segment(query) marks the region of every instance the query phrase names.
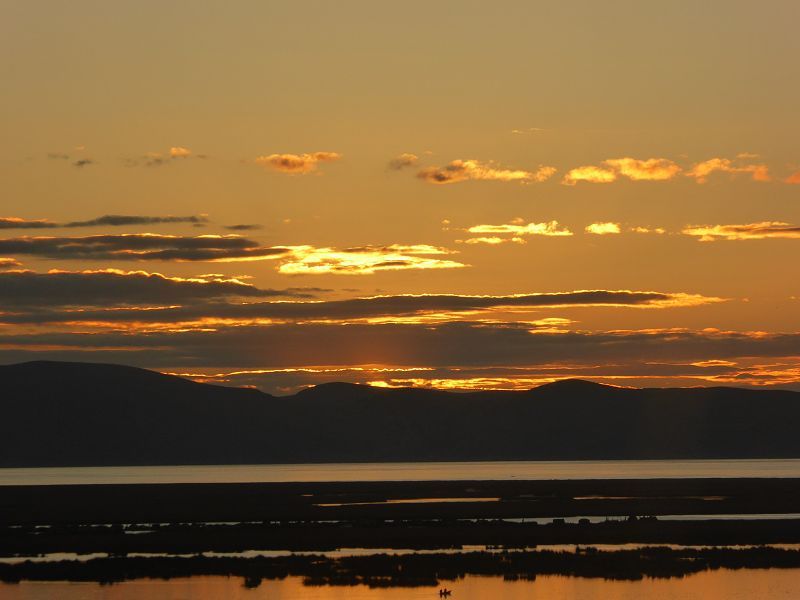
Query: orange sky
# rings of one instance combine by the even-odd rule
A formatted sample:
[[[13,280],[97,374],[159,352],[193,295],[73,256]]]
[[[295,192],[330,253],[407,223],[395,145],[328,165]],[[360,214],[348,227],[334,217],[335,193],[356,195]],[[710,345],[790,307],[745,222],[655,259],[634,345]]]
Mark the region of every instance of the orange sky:
[[[523,388],[562,377],[582,377],[623,385],[773,385],[800,390],[800,168],[796,26],[800,7],[791,1],[668,4],[568,2],[558,4],[458,2],[389,4],[372,2],[242,3],[43,3],[14,1],[0,7],[2,70],[0,161],[0,361],[8,363],[41,358],[120,362],[283,393],[320,381],[344,380],[386,385]]]

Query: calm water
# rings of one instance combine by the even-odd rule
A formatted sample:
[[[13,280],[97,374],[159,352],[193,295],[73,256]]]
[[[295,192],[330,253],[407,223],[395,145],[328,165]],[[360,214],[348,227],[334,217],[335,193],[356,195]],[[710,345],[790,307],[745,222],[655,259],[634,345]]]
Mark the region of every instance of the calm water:
[[[470,577],[442,584],[453,591],[452,600],[485,600],[490,599],[519,600],[685,600],[689,599],[718,600],[784,600],[800,598],[800,570],[793,569],[785,570],[724,570],[700,573],[682,579],[629,581],[609,581],[558,576],[539,577],[534,581],[506,581],[498,577]],[[193,600],[437,600],[437,588],[405,588],[371,589],[364,586],[346,587],[305,587],[300,578],[290,577],[280,581],[265,581],[256,589],[244,589],[241,578],[198,577],[166,581],[144,580],[112,585],[26,582],[16,585],[0,585],[0,598],[10,600]]]
[[[37,468],[0,469],[0,485],[179,483],[309,482],[332,481],[387,481],[549,479],[688,478],[795,477],[800,477],[800,459],[765,459],[758,460],[610,461],[529,461],[481,462],[378,463],[253,465],[126,467]]]

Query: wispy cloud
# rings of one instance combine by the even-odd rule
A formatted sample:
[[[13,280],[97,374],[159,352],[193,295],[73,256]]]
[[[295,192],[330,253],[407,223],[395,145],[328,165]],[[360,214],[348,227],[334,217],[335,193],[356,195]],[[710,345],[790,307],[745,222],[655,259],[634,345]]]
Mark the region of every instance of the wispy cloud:
[[[234,235],[174,236],[176,235],[140,234],[101,235],[78,237],[25,237],[0,239],[0,253],[15,255],[29,255],[55,259],[65,259],[143,261],[157,260],[168,261],[196,261],[225,262],[273,259],[288,254],[290,250],[284,247],[263,247],[253,241]]]
[[[481,244],[492,245],[498,245],[508,243],[525,244],[527,243],[525,239],[521,237],[509,237],[503,238],[496,236],[482,236],[478,237],[473,237],[461,240],[456,240],[456,243],[463,243],[473,245]]]
[[[31,220],[14,217],[2,217],[0,220],[0,229],[42,229],[59,227],[61,225],[45,219],[39,219]]]
[[[241,302],[237,299],[270,296],[308,297],[316,288],[291,288],[284,290],[262,290],[239,280],[218,275],[205,275],[188,279],[168,277],[155,273],[103,270],[99,271],[34,273],[26,271],[0,277],[7,286],[0,290],[0,299],[6,299],[15,310],[0,316],[0,323],[85,323],[113,329],[118,324],[158,324],[160,328],[208,327],[213,324],[261,324],[265,326],[291,322],[303,324],[315,322],[334,324],[440,323],[468,319],[473,322],[499,323],[511,315],[517,320],[524,314],[537,314],[536,318],[524,322],[539,329],[569,326],[571,321],[565,318],[541,317],[540,310],[594,307],[651,309],[689,307],[719,302],[723,299],[692,294],[621,290],[589,290],[555,293],[540,293],[485,296],[450,294],[389,295],[325,301],[294,300]],[[71,306],[77,310],[64,311],[56,307]],[[42,310],[53,306],[53,311]]]
[[[74,167],[79,168],[81,168],[95,164],[95,161],[91,159],[87,158],[82,158],[77,160],[72,163]]]
[[[694,164],[690,170],[685,173],[686,176],[694,178],[696,182],[701,184],[707,182],[709,176],[715,172],[720,172],[734,175],[739,174],[749,174],[753,181],[763,182],[767,182],[771,180],[768,167],[764,164],[755,164],[742,162],[745,160],[754,156],[749,154],[741,154],[735,161],[727,158],[714,158]]]
[[[19,267],[23,264],[15,259],[11,258],[4,257],[0,257],[0,269],[9,269]]]
[[[689,226],[682,230],[682,234],[698,237],[701,242],[711,242],[721,240],[756,240],[772,238],[795,239],[800,239],[800,226],[792,225],[782,222],[767,221],[758,223],[719,225]]]
[[[659,227],[653,228],[638,226],[630,228],[630,232],[645,234],[652,233],[660,235],[666,233],[666,229]]]
[[[262,225],[258,224],[235,224],[233,225],[225,226],[225,230],[226,229],[233,231],[247,231],[258,230],[262,228]]]
[[[0,218],[0,229],[43,229],[112,226],[148,225],[161,224],[190,223],[197,225],[205,224],[209,221],[205,215],[179,216],[154,216],[132,215],[103,215],[103,216],[88,220],[59,223],[44,219],[36,219],[32,220],[14,217],[6,217]]]
[[[599,222],[597,223],[593,223],[585,227],[585,232],[590,234],[599,235],[619,234],[621,230],[619,223],[609,222]]]
[[[193,155],[191,150],[187,148],[179,146],[174,146],[169,149],[169,154],[171,158],[187,158]]]
[[[527,127],[529,128],[516,129],[512,129],[510,133],[517,135],[527,135],[541,133],[545,131],[545,129],[536,127]]]
[[[604,164],[614,169],[621,175],[635,181],[659,181],[668,180],[674,177],[681,172],[682,168],[669,159],[663,158],[652,158],[643,160],[627,157],[623,158],[611,159],[604,161]]]
[[[321,151],[301,154],[275,154],[260,156],[255,159],[256,163],[287,174],[307,174],[317,170],[319,163],[336,161],[340,159],[341,155],[335,152]]]
[[[77,237],[24,237],[0,239],[0,253],[11,255],[27,255],[53,259],[72,260],[207,262],[236,262],[274,260],[279,262],[278,271],[283,274],[369,274],[389,270],[458,268],[468,266],[459,262],[433,257],[455,253],[448,249],[424,244],[410,245],[363,246],[340,249],[306,245],[265,247],[252,240],[232,234],[227,235],[178,236],[147,233],[139,234],[101,235]]]
[[[312,298],[308,291],[297,289],[280,290],[259,288],[239,278],[216,274],[206,274],[188,278],[168,276],[155,272],[102,269],[98,270],[66,271],[54,270],[44,273],[22,270],[10,272],[0,272],[0,304],[7,307],[47,307],[68,306],[84,309],[88,307],[108,307],[129,306],[134,307],[170,305],[231,298],[253,298],[276,297]],[[80,315],[61,313],[61,320],[83,320],[82,316],[93,320],[97,315]],[[43,314],[36,312],[32,319],[44,319]]]
[[[306,274],[373,274],[380,271],[388,271],[414,269],[444,269],[466,267],[464,263],[432,257],[439,255],[453,254],[453,252],[444,248],[427,245],[395,245],[386,246],[362,246],[339,250],[332,248],[317,248],[310,246],[291,247],[291,256],[280,265],[278,272],[291,275]]]
[[[797,171],[789,176],[783,181],[788,184],[800,185],[800,171]]]
[[[400,170],[405,168],[414,166],[418,164],[419,158],[418,156],[412,153],[402,153],[388,162],[388,167],[393,170]]]
[[[205,154],[196,154],[188,148],[180,146],[171,146],[168,151],[154,151],[148,152],[137,158],[129,158],[125,160],[126,166],[133,167],[139,166],[152,167],[157,167],[167,165],[177,160],[193,158],[202,159],[208,158]]]
[[[567,172],[561,182],[566,185],[574,185],[579,182],[600,183],[610,183],[615,181],[620,175],[634,181],[662,181],[671,179],[681,172],[681,167],[669,159],[662,158],[637,159],[629,157],[603,160],[600,166],[588,165],[578,167]]]
[[[614,170],[591,165],[587,165],[575,168],[567,172],[561,182],[566,185],[575,185],[579,182],[600,183],[609,183],[614,182],[617,178],[617,174]]]
[[[194,224],[203,224],[208,222],[208,218],[204,215],[176,216],[153,216],[131,215],[106,215],[89,220],[68,222],[62,225],[64,227],[74,227],[119,226],[164,224],[187,223]]]
[[[528,235],[553,236],[560,237],[573,235],[570,230],[559,225],[558,221],[541,222],[537,223],[533,222],[526,223],[521,219],[514,219],[510,223],[494,225],[488,224],[477,225],[470,227],[467,231],[471,233],[499,234]]]
[[[492,161],[484,162],[473,159],[462,160],[458,159],[440,167],[429,167],[420,170],[416,175],[421,179],[432,184],[448,184],[474,180],[512,182],[526,183],[547,181],[556,171],[555,167],[548,166],[541,166],[535,171],[505,168]]]
[[[708,383],[727,381],[798,382],[798,360],[796,355],[800,334],[676,329],[596,331],[554,331],[547,324],[466,322],[403,324],[282,324],[266,326],[213,326],[200,330],[167,330],[132,336],[126,330],[80,334],[60,332],[0,334],[0,361],[48,359],[77,360],[103,348],[105,360],[198,371],[202,367],[232,370],[267,369],[341,369],[352,369],[380,365],[387,369],[430,369],[429,379],[437,378],[437,370],[452,370],[438,378],[480,378],[480,369],[505,370],[505,377],[529,376],[539,370],[556,378],[582,375],[624,377],[638,374],[644,377],[680,373],[700,376],[721,376]],[[387,372],[375,379],[393,377]]]

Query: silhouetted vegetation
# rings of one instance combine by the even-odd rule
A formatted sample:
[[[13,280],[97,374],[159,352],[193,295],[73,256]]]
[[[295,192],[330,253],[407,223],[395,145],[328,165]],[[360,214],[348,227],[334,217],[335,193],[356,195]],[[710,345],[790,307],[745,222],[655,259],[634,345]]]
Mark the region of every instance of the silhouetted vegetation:
[[[423,482],[73,486],[5,487],[0,495],[0,556],[61,552],[156,553],[239,552],[249,550],[286,550],[327,551],[345,547],[376,548],[443,549],[474,545],[525,547],[548,544],[585,544],[620,543],[710,545],[800,543],[800,519],[759,519],[757,513],[795,512],[800,504],[800,480],[752,480],[659,480]],[[498,497],[498,502],[385,503],[388,499]],[[757,515],[729,520],[667,520],[659,516],[680,514]],[[632,514],[650,518],[628,518]]]
[[[763,547],[743,549],[722,548],[673,550],[661,547],[649,547],[635,550],[601,551],[591,548],[579,548],[575,552],[533,551],[475,552],[460,554],[443,554],[380,555],[334,558],[319,556],[292,556],[276,558],[224,558],[208,556],[140,558],[99,558],[86,561],[26,562],[14,565],[0,564],[0,581],[9,583],[25,580],[54,581],[90,581],[108,583],[144,578],[168,579],[201,575],[241,576],[246,587],[256,587],[265,579],[280,579],[290,576],[303,577],[305,585],[366,585],[372,587],[402,587],[434,586],[470,575],[501,576],[510,579],[531,579],[543,575],[560,575],[621,580],[682,577],[703,571],[721,569],[800,568],[800,551]]]

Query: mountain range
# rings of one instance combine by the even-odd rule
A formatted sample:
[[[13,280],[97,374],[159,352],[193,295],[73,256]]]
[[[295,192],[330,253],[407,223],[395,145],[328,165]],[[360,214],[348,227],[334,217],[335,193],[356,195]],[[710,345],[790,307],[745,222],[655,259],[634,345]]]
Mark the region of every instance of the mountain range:
[[[390,389],[334,382],[309,388],[291,396],[277,397],[252,389],[217,386],[127,366],[43,361],[0,366],[0,466],[5,467],[420,461],[749,458],[800,458],[800,392],[717,387],[624,389],[580,380],[565,380],[524,391],[453,392],[418,388]]]

